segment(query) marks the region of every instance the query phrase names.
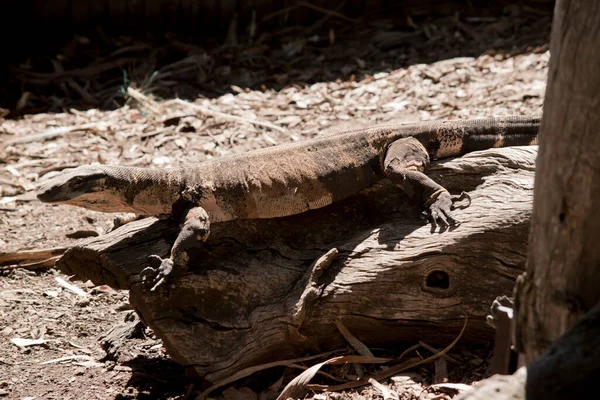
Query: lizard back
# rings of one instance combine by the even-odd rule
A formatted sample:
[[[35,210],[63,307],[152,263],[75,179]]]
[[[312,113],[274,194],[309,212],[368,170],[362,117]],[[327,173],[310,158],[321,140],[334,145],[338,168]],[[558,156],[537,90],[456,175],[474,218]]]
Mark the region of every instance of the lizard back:
[[[186,185],[193,187],[203,186],[205,195],[200,205],[206,209],[214,222],[242,218],[271,218],[291,215],[322,207],[350,196],[372,185],[384,177],[383,162],[388,144],[402,138],[414,137],[421,142],[433,158],[439,158],[462,155],[470,151],[502,146],[535,144],[540,117],[501,117],[495,118],[470,120],[438,121],[423,123],[381,125],[347,131],[303,141],[256,150],[243,154],[228,156],[204,162],[191,168],[182,170],[182,176],[186,176]]]

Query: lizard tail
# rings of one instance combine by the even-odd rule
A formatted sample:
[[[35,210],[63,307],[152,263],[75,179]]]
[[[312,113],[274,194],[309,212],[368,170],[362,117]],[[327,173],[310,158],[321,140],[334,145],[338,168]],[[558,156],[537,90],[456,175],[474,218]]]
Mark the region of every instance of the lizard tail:
[[[465,143],[465,153],[474,151],[500,147],[538,145],[538,134],[541,120],[541,116],[532,117],[530,116],[512,116],[510,117],[504,117],[492,118],[481,121],[468,129],[469,134]]]

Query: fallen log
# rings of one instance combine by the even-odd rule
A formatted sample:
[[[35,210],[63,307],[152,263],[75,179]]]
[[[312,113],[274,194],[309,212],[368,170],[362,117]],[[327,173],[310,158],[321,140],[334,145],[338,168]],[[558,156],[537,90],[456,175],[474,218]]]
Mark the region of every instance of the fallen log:
[[[451,342],[461,329],[466,315],[470,320],[462,341],[486,342],[493,340],[494,332],[484,321],[490,305],[497,296],[512,294],[515,279],[524,270],[529,223],[532,205],[534,168],[537,146],[486,150],[434,165],[429,175],[455,193],[469,191],[473,204],[456,212],[463,224],[455,228],[433,231],[419,216],[420,210],[409,202],[400,190],[385,181],[347,200],[321,209],[290,217],[262,220],[234,221],[214,225],[205,249],[191,255],[189,269],[174,286],[151,292],[141,284],[139,274],[147,265],[147,255],[167,256],[178,229],[174,223],[149,218],[127,224],[104,236],[92,239],[67,251],[57,264],[64,271],[101,284],[130,290],[130,300],[142,318],[162,340],[168,352],[175,361],[193,368],[208,381],[216,382],[250,366],[346,346],[345,339],[335,326],[338,320],[356,337],[370,347],[420,341],[443,345]]]

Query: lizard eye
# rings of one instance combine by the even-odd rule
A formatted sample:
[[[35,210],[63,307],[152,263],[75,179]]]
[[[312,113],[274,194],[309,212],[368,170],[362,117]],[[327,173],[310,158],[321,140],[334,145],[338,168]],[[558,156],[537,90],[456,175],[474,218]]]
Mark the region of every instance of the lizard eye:
[[[80,186],[84,181],[85,180],[81,177],[76,177],[72,179],[71,183],[75,186]]]

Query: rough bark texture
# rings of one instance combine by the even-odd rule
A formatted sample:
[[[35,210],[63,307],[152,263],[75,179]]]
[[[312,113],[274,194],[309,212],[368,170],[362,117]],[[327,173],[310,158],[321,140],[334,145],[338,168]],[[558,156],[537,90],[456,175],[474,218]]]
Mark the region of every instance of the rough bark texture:
[[[595,389],[600,378],[600,302],[594,308],[581,318],[556,341],[537,359],[527,366],[526,399],[553,399],[557,400],[578,399],[598,399],[598,393]]]
[[[123,323],[113,327],[100,340],[100,344],[109,359],[114,360],[120,360],[131,355],[129,354],[124,354],[127,350],[126,342],[135,337],[142,337],[144,325],[141,322],[137,314],[133,311],[129,311],[126,315]]]
[[[600,298],[600,275],[597,270],[600,263],[600,249],[597,230],[600,222],[600,137],[598,130],[600,119],[598,104],[600,97],[600,19],[600,2],[591,0],[583,1],[557,1],[552,30],[550,67],[540,137],[540,153],[537,161],[534,208],[527,271],[523,279],[519,281],[515,306],[516,314],[516,346],[525,356],[525,363],[536,359],[544,350],[581,316],[595,305]]]
[[[174,286],[151,293],[139,283],[139,272],[145,267],[147,254],[167,255],[178,228],[167,221],[148,219],[134,222],[67,252],[58,264],[62,270],[112,286],[131,289],[130,299],[144,320],[162,338],[169,353],[177,362],[194,367],[200,375],[213,382],[253,365],[347,345],[334,324],[338,318],[352,333],[371,347],[422,340],[445,345],[458,334],[467,315],[470,322],[464,340],[488,341],[493,339],[493,330],[485,325],[485,317],[495,296],[512,293],[515,279],[524,269],[533,187],[533,172],[537,147],[497,149],[474,153],[448,162],[431,170],[431,176],[454,192],[471,191],[472,205],[456,214],[464,223],[456,229],[434,232],[418,218],[419,212],[396,187],[386,183],[334,205],[295,216],[268,220],[236,221],[214,225],[206,250],[195,255],[188,271]]]

